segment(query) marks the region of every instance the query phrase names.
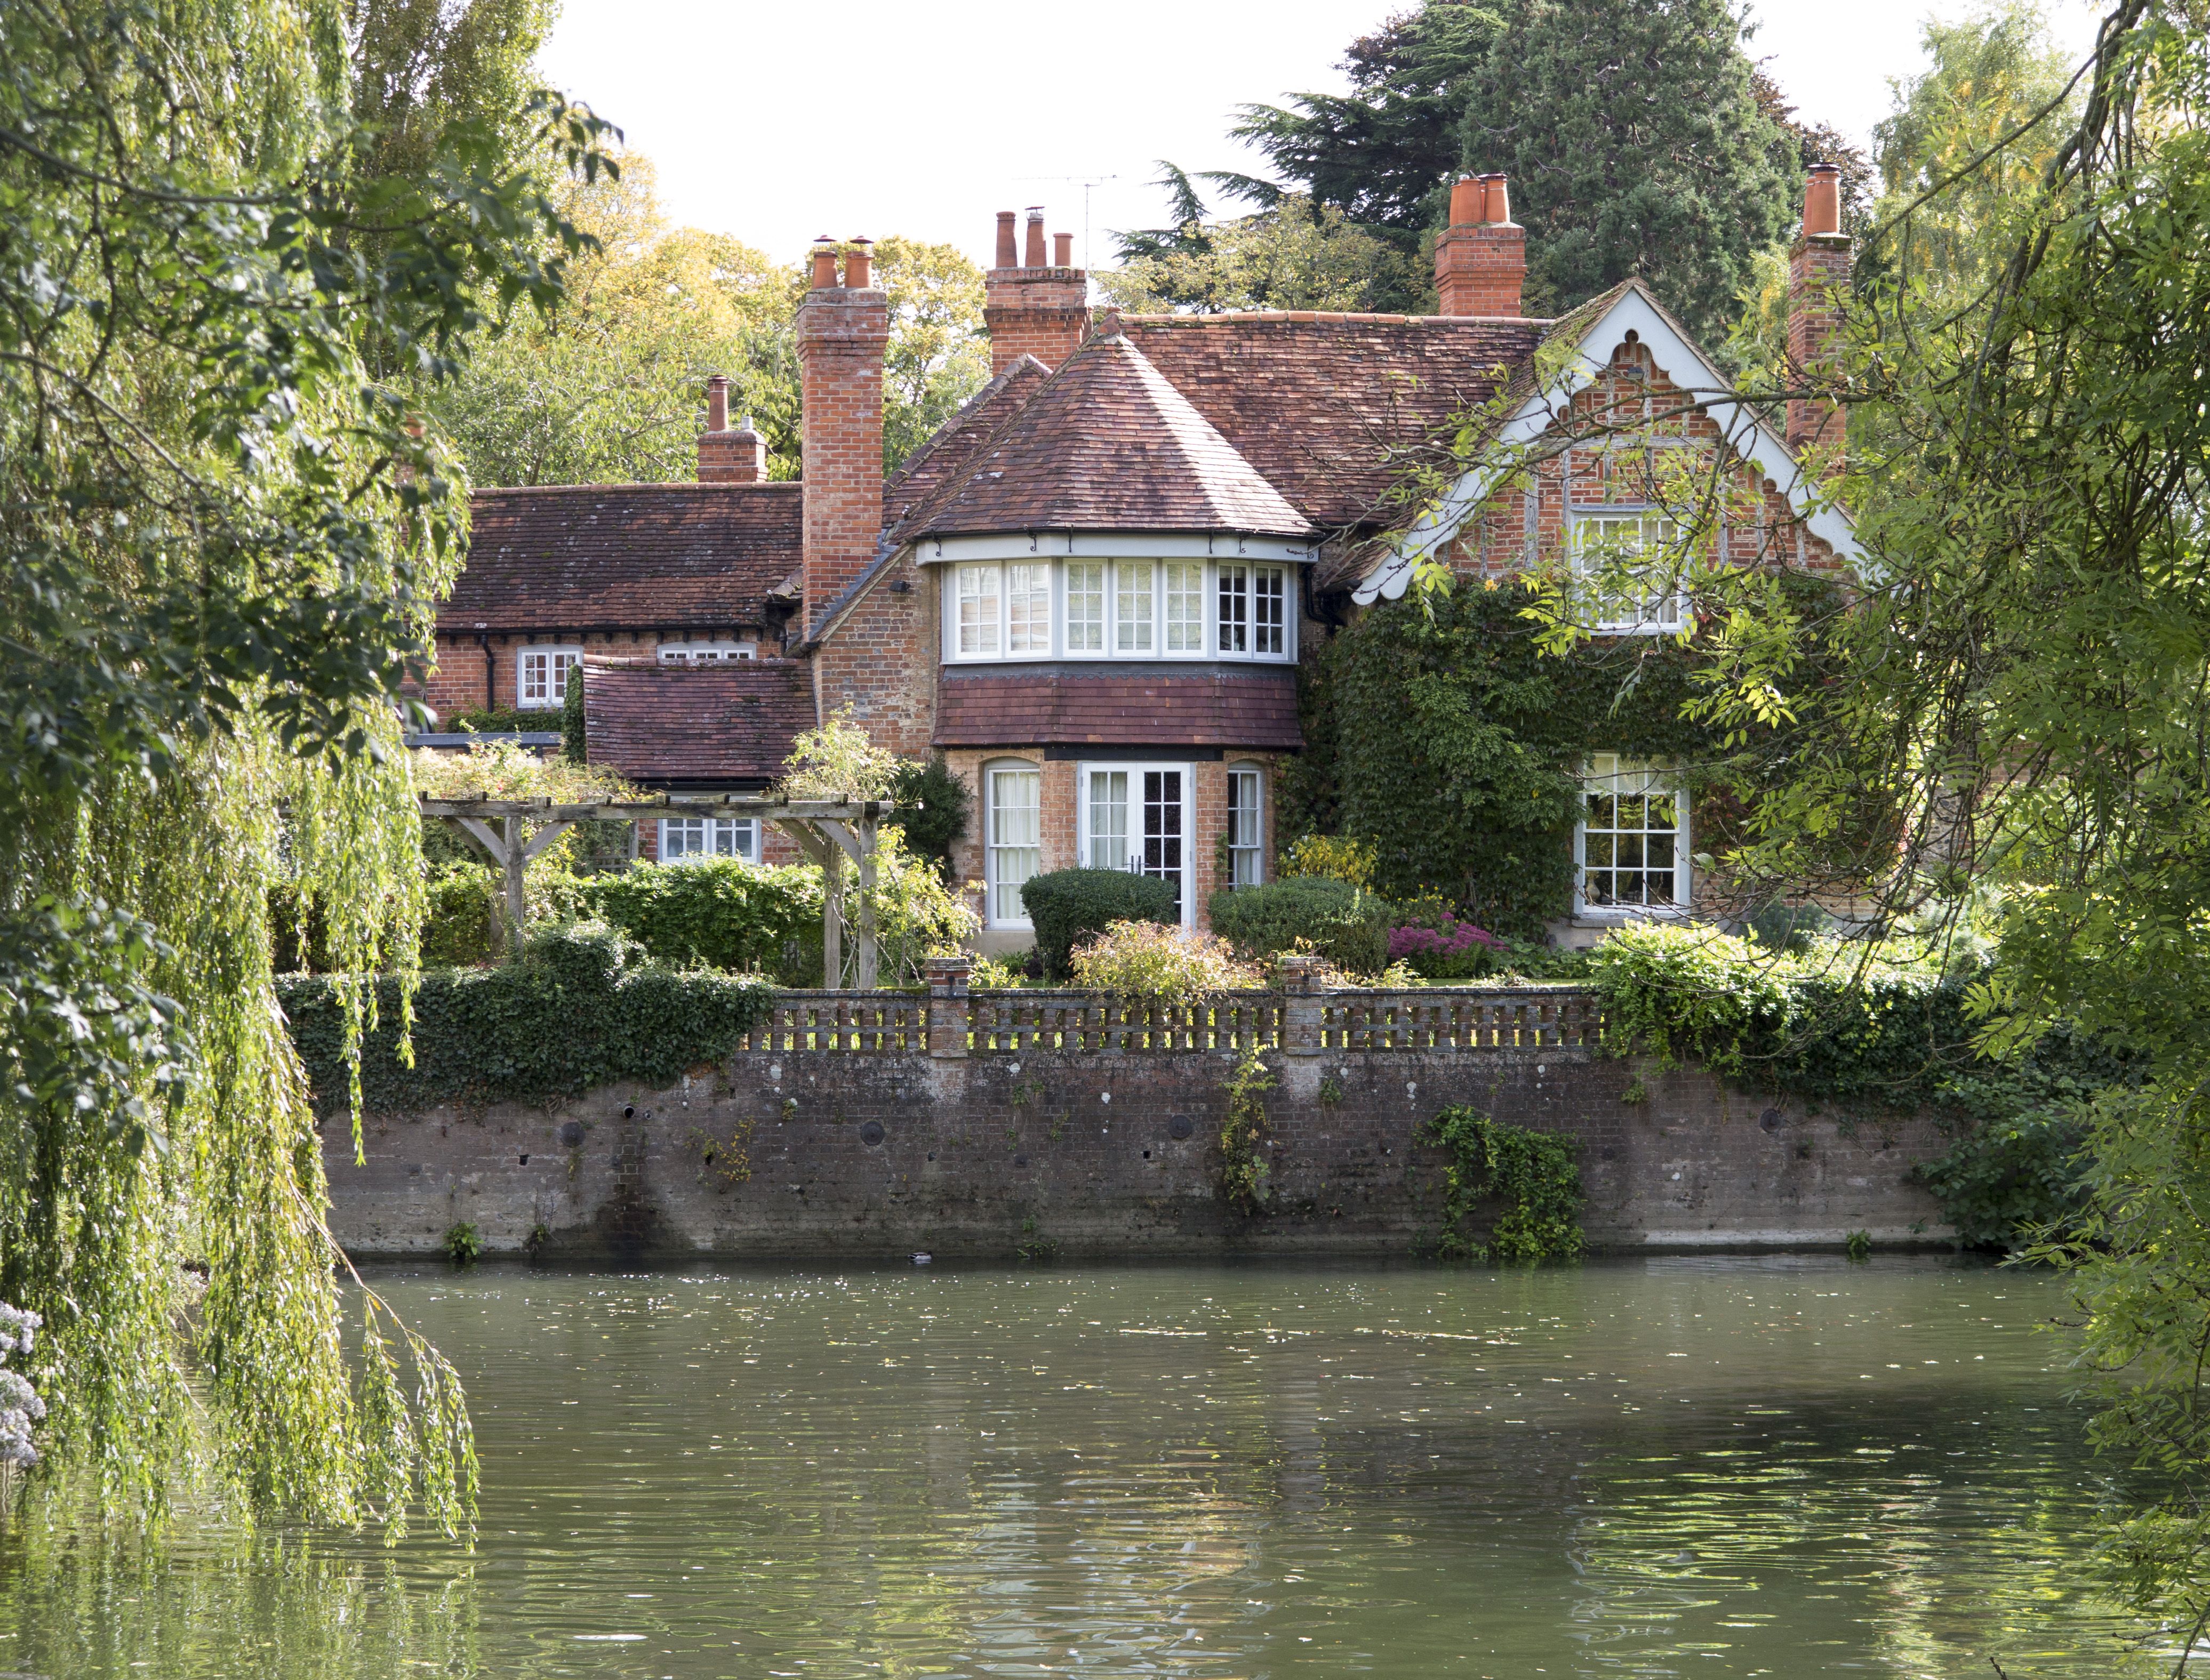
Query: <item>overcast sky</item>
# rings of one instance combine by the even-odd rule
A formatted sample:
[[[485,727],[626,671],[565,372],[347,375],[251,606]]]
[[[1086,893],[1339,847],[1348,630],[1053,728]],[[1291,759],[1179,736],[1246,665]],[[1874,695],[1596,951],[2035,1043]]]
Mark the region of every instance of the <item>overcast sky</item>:
[[[1123,0],[1108,10],[1066,4],[957,3],[957,0],[568,0],[540,60],[548,78],[617,123],[657,165],[664,199],[677,221],[734,235],[782,260],[795,260],[814,236],[904,235],[957,244],[987,265],[998,210],[1043,203],[1051,229],[1075,233],[1077,261],[1110,263],[1109,231],[1164,220],[1155,160],[1259,173],[1263,162],[1225,138],[1235,106],[1345,85],[1336,63],[1348,42],[1407,6],[1410,0],[1278,0],[1268,6],[1198,0]],[[1760,27],[1749,45],[1803,114],[1863,137],[1888,107],[1888,80],[1920,66],[1919,22],[1930,10],[1954,17],[1971,7],[1912,0],[1755,0]],[[2085,55],[2099,12],[2080,0],[2050,0],[2051,23],[2069,50]]]

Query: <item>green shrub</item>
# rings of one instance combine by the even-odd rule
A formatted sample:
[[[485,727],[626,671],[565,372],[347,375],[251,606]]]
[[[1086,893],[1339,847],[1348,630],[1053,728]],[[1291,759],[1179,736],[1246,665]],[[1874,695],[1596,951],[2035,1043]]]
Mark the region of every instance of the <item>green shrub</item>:
[[[1262,986],[1265,977],[1249,965],[1237,962],[1225,940],[1178,927],[1145,922],[1115,922],[1102,933],[1080,941],[1072,951],[1071,965],[1076,983],[1095,991],[1146,998],[1186,999],[1220,991]]]
[[[966,783],[949,768],[943,752],[927,761],[903,760],[892,777],[890,796],[899,809],[890,824],[902,829],[908,850],[914,855],[930,861],[947,882],[951,877],[951,850],[967,834],[972,795]]]
[[[427,882],[428,910],[421,936],[420,961],[426,969],[473,966],[488,960],[491,918],[499,888],[497,876],[484,864],[462,862],[433,869]]]
[[[584,689],[584,670],[580,664],[571,667],[567,677],[561,714],[562,756],[570,762],[580,766],[588,763],[587,742],[587,722]]]
[[[603,925],[585,924],[533,932],[518,962],[425,973],[414,1000],[414,1066],[402,1065],[396,1052],[400,1009],[397,981],[386,976],[375,981],[378,1025],[365,1036],[360,1071],[362,1106],[366,1112],[418,1112],[444,1102],[542,1101],[627,1080],[666,1086],[691,1067],[727,1059],[773,1009],[773,989],[756,979],[671,970],[642,957],[634,942]],[[344,1019],[337,981],[320,976],[284,976],[277,989],[320,1116],[343,1114],[348,1104]]]
[[[1307,948],[1347,974],[1372,976],[1387,968],[1390,906],[1373,894],[1343,881],[1324,876],[1298,876],[1269,885],[1215,893],[1210,903],[1212,925],[1245,960],[1265,961],[1283,954]]]
[[[819,872],[810,865],[763,869],[730,858],[669,865],[642,866],[583,882],[580,894],[589,912],[628,931],[656,961],[678,966],[701,964],[731,972],[790,972],[807,949],[818,968],[821,907]]]
[[[1034,876],[1023,885],[1022,898],[1034,926],[1037,945],[1051,978],[1065,978],[1070,972],[1072,947],[1084,934],[1101,934],[1115,921],[1173,923],[1176,920],[1176,894],[1171,884],[1155,877],[1111,870],[1072,868]]]

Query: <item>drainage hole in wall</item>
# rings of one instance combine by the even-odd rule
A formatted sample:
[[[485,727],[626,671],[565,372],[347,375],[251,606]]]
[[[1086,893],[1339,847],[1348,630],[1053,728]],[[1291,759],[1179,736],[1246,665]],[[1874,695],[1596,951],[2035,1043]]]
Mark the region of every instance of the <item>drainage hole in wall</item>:
[[[933,1152],[930,1152],[926,1158],[930,1161],[934,1161],[936,1159],[936,1155]]]
[[[1015,1167],[1023,1167],[1028,1164],[1025,1155],[1016,1155],[1014,1161]]]
[[[864,1144],[872,1147],[881,1144],[885,1135],[885,1129],[879,1121],[870,1120],[862,1123],[858,1129],[860,1138]]]
[[[1148,1160],[1151,1158],[1151,1151],[1147,1149],[1143,1152],[1143,1158]]]
[[[635,1110],[633,1106],[625,1106],[622,1112],[622,1117],[625,1121],[633,1118],[635,1114]]]
[[[1177,1140],[1187,1139],[1191,1135],[1193,1129],[1191,1121],[1185,1116],[1178,1116],[1172,1117],[1169,1127],[1170,1135]]]
[[[529,1153],[524,1153],[519,1155],[519,1165],[525,1166],[529,1163]]]

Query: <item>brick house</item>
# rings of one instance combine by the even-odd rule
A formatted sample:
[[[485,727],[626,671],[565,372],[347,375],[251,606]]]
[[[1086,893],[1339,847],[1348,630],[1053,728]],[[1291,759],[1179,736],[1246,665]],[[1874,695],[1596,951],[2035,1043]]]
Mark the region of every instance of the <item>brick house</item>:
[[[770,734],[847,708],[880,744],[908,756],[941,750],[976,795],[958,865],[983,886],[983,949],[1030,943],[1018,887],[1031,874],[1079,863],[1159,875],[1197,925],[1217,880],[1263,881],[1273,859],[1273,786],[1283,758],[1298,751],[1297,661],[1362,610],[1403,595],[1422,560],[1479,576],[1660,541],[1670,533],[1621,452],[1688,448],[1721,463],[1730,493],[1715,541],[1727,558],[1846,569],[1857,554],[1847,516],[1820,493],[1839,460],[1841,425],[1824,404],[1791,403],[1784,437],[1745,407],[1718,400],[1680,414],[1682,394],[1723,393],[1728,382],[1644,286],[1632,280],[1553,322],[1520,315],[1525,247],[1500,175],[1459,182],[1434,255],[1441,314],[1420,317],[1292,311],[1094,318],[1065,235],[1048,260],[1040,210],[1017,252],[1015,216],[1001,213],[985,310],[993,360],[991,382],[885,483],[880,466],[885,294],[872,286],[868,242],[819,246],[798,323],[804,405],[804,486],[714,479],[748,444],[711,392],[698,485],[482,492],[468,576],[439,623],[441,667],[431,694],[492,681],[495,631],[520,695],[535,693],[516,660],[586,656],[592,752],[661,785],[728,785],[780,759]],[[1625,763],[1591,740],[1573,938],[1633,915],[1676,913],[1694,898],[1687,812],[1660,767]],[[1850,261],[1831,170],[1814,170],[1790,269],[1790,355],[1807,371],[1821,365]],[[750,638],[759,665],[743,677],[811,704],[695,694],[644,651]],[[1682,603],[1661,594],[1601,606],[1604,635],[1677,631]],[[1658,416],[1639,434],[1567,440],[1565,418]],[[1441,469],[1445,491],[1408,503],[1400,487],[1413,461]],[[1469,412],[1488,417],[1470,463],[1451,446]]]

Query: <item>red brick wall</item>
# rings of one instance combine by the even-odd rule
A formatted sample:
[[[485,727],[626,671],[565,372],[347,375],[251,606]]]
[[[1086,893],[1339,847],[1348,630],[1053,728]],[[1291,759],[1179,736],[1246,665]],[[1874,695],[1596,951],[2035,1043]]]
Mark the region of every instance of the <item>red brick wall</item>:
[[[1525,229],[1515,224],[1501,224],[1452,226],[1438,236],[1434,256],[1440,313],[1446,316],[1518,318],[1524,313],[1523,288],[1525,271]]]
[[[885,293],[879,290],[829,286],[810,290],[798,316],[803,410],[804,534],[803,539],[804,610],[812,626],[873,558],[882,523],[883,467],[882,453],[883,358],[888,331]]]
[[[1086,272],[1077,268],[999,268],[986,271],[985,322],[991,343],[993,376],[1002,372],[1025,354],[1033,355],[1048,368],[1056,369],[1080,344],[1090,330]]]
[[[1845,235],[1814,235],[1799,238],[1790,252],[1788,286],[1788,351],[1791,382],[1815,382],[1830,369],[1851,268],[1851,243]],[[1791,399],[1787,406],[1786,440],[1791,449],[1818,451],[1822,476],[1831,478],[1842,471],[1846,417],[1836,405],[1824,401]]]
[[[934,726],[939,622],[935,607],[936,569],[915,565],[908,556],[876,579],[812,660],[818,713],[824,719],[847,707],[876,744],[908,756],[927,756]]]

